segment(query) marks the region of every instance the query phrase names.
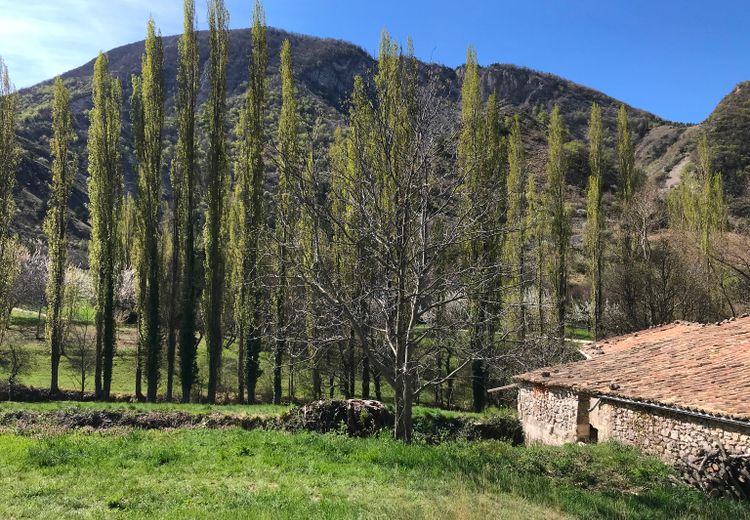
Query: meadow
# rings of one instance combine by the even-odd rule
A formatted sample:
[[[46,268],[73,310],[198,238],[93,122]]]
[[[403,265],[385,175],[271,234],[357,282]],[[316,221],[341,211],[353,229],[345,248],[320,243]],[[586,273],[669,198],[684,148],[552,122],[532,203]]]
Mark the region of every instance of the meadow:
[[[525,448],[502,441],[469,441],[418,434],[410,446],[393,440],[388,431],[372,438],[351,438],[339,433],[321,434],[278,430],[272,421],[292,408],[293,404],[225,405],[121,402],[80,402],[66,401],[31,403],[10,401],[0,404],[0,518],[382,518],[615,519],[750,519],[750,507],[724,500],[709,500],[695,490],[672,482],[675,470],[628,447],[615,444]],[[264,419],[251,429],[195,426],[148,430],[125,427],[105,429],[41,423],[30,429],[13,422],[14,414],[95,412],[105,409],[149,413],[226,414]],[[30,363],[19,382],[43,388],[48,384],[48,356],[44,342],[35,338],[35,314],[16,310],[10,334],[30,353]],[[114,376],[115,393],[133,394],[135,328],[121,327]],[[442,419],[464,418],[476,421],[513,418],[513,410],[492,408],[481,414],[416,406],[415,427],[438,425]],[[77,389],[73,373],[63,372],[63,388]],[[260,394],[270,393],[270,378],[265,376]],[[236,362],[230,349],[226,353],[229,370]],[[198,359],[205,363],[205,350]]]
[[[694,491],[670,484],[671,470],[658,461],[639,455],[634,449],[613,445],[517,448],[503,442],[448,443],[432,446],[421,444],[406,445],[388,438],[350,438],[342,435],[237,430],[179,429],[171,431],[140,431],[97,433],[72,432],[28,437],[5,431],[0,436],[0,518],[387,518],[462,518],[537,519],[582,518],[645,519],[750,518],[748,506],[721,500],[710,501]]]

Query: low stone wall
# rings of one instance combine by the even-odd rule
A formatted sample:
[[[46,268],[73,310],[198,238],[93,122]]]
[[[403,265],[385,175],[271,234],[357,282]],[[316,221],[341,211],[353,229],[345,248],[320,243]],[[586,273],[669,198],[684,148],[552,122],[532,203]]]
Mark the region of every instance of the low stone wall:
[[[518,405],[519,419],[522,424],[526,444],[537,442],[548,444],[562,444],[576,441],[577,433],[578,395],[570,391],[564,390],[549,389],[540,385],[532,385],[520,384],[518,391]]]
[[[676,412],[671,412],[622,403],[609,401],[602,399],[592,411],[590,418],[592,426],[598,429],[598,442],[611,439],[638,447],[648,454],[655,455],[667,462],[675,462],[687,455],[696,456],[718,439],[727,450],[750,453],[750,429],[716,421],[698,418]],[[598,403],[592,399],[592,406]]]

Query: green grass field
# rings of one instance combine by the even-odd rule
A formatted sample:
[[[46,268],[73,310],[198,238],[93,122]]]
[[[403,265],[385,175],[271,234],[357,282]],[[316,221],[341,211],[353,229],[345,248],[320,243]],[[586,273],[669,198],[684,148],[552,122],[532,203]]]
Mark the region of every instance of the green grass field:
[[[70,433],[36,438],[0,433],[0,518],[371,518],[404,519],[418,518],[589,519],[750,519],[748,507],[722,500],[709,501],[696,492],[667,483],[668,467],[619,445],[516,448],[502,442],[448,443],[436,446],[402,444],[387,438],[354,439],[343,436],[269,431],[213,430],[202,429],[116,433]]]
[[[367,518],[554,519],[561,518],[608,519],[750,519],[750,507],[722,500],[708,500],[692,489],[669,483],[670,468],[631,449],[614,444],[555,447],[515,447],[500,441],[426,443],[427,438],[408,446],[392,440],[386,431],[378,438],[356,439],[334,434],[289,433],[275,430],[210,429],[205,427],[142,431],[128,428],[94,431],[49,427],[25,430],[8,424],[0,429],[0,518]],[[290,406],[64,402],[40,403],[0,402],[0,412],[117,409],[152,412],[177,411],[198,414],[215,412],[272,418],[289,410]],[[35,340],[36,314],[15,312],[11,335],[31,353],[32,365],[20,382],[44,388],[48,383],[48,355],[43,341]],[[135,329],[124,326],[120,331],[114,378],[114,392],[133,393]],[[481,415],[416,406],[415,418],[468,416],[513,415],[508,409],[491,409]],[[237,356],[230,350],[225,351],[225,377],[233,383]],[[270,393],[270,369],[261,380],[260,396]],[[63,387],[75,390],[75,378],[63,375]],[[304,398],[308,389],[298,381],[299,396]]]
[[[18,384],[40,388],[48,388],[50,383],[50,357],[46,341],[37,338],[38,311],[15,308],[11,316],[11,328],[7,331],[6,342],[14,342],[29,354],[30,364],[19,378]],[[137,329],[133,324],[118,327],[117,346],[113,369],[112,392],[116,394],[134,395],[135,391],[135,372]],[[222,352],[222,375],[219,396],[227,401],[234,399],[237,382],[237,345],[235,344]],[[273,366],[270,352],[261,352],[261,372],[256,395],[261,402],[270,402],[272,398],[272,380]],[[295,371],[295,399],[304,401],[312,398],[312,383],[308,367],[304,363]],[[60,387],[64,390],[80,390],[77,371],[63,357],[60,367]],[[465,408],[470,406],[470,388],[467,370],[457,376],[459,380],[455,385],[454,404]],[[199,344],[197,357],[199,372],[197,387],[202,396],[206,394],[208,365],[205,341]],[[384,400],[392,401],[393,391],[383,380],[382,391]],[[288,388],[289,368],[283,368],[284,393],[285,398],[289,396]],[[158,394],[164,395],[166,388],[166,375],[163,369]],[[175,374],[174,395],[177,400],[180,396],[179,374]],[[86,380],[85,390],[93,393],[93,373]],[[361,370],[357,370],[356,392],[358,396],[361,388]],[[323,371],[324,393],[328,397],[328,374]],[[420,398],[426,403],[431,403],[432,393],[424,392]],[[342,397],[337,376],[334,397]],[[93,312],[85,311],[81,316],[93,317]],[[0,381],[6,376],[0,367]],[[374,384],[371,380],[371,395],[374,396]],[[40,330],[44,336],[44,325]]]
[[[48,387],[50,382],[49,352],[45,341],[36,338],[38,312],[14,308],[11,318],[11,328],[8,332],[7,341],[16,343],[29,353],[30,364],[18,379],[20,384],[42,388]],[[137,330],[134,325],[118,327],[117,348],[113,369],[112,393],[133,395],[135,386],[135,362]],[[228,397],[236,386],[237,374],[237,350],[230,348],[223,351],[223,381],[227,384],[222,388],[224,397]],[[60,387],[65,390],[80,390],[77,371],[63,358],[60,367]],[[259,383],[258,394],[262,400],[270,400],[272,385],[271,377],[272,369],[269,361],[264,360],[263,366],[264,372]],[[202,374],[207,374],[207,357],[205,349],[205,342],[201,342],[198,351],[199,374],[198,387],[204,395],[206,382]],[[305,378],[298,382],[299,396],[303,398],[308,391]],[[85,387],[86,391],[93,392],[93,375],[90,375]],[[179,375],[177,375],[174,388],[176,398],[180,395]],[[165,392],[166,375],[161,378],[159,391],[161,395]],[[45,329],[42,325],[41,330],[43,335]],[[4,375],[0,368],[0,378]]]

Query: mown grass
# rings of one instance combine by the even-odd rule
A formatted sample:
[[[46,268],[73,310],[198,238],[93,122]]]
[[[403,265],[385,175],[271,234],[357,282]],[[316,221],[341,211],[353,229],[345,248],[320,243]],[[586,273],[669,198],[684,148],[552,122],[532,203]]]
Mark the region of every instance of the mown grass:
[[[644,458],[634,450],[616,445],[521,448],[500,442],[448,443],[436,446],[402,444],[387,438],[354,439],[337,435],[295,434],[274,431],[206,430],[177,430],[169,432],[138,431],[122,434],[93,434],[73,433],[39,438],[2,434],[0,442],[0,518],[391,518],[469,518],[548,519],[572,517],[589,519],[750,518],[750,508],[723,500],[709,501],[696,492],[667,484],[668,468],[654,459]]]

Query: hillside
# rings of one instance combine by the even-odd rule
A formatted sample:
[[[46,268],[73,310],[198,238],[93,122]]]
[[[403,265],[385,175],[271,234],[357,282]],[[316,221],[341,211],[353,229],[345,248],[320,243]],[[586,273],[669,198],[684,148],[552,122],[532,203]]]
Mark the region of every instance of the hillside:
[[[620,102],[604,94],[553,75],[507,64],[495,64],[482,68],[483,93],[497,92],[505,114],[521,113],[532,170],[540,171],[544,162],[544,126],[538,122],[538,114],[559,104],[573,140],[585,141],[586,127],[591,103],[595,101],[602,106],[608,145],[613,146],[617,112]],[[280,99],[279,54],[282,41],[287,37],[291,41],[303,115],[309,126],[319,119],[330,129],[345,121],[348,97],[356,74],[371,75],[376,61],[361,48],[346,42],[287,33],[269,28],[270,126],[276,118]],[[17,199],[19,208],[16,228],[26,238],[37,237],[44,214],[50,163],[48,148],[51,129],[51,80],[21,91],[20,139],[25,152],[19,174]],[[638,165],[651,175],[667,179],[686,163],[685,159],[691,152],[694,127],[671,123],[645,111],[629,108],[629,116],[636,140]],[[86,158],[85,147],[94,59],[62,76],[71,91],[80,167],[71,202],[74,218],[71,223],[71,234],[81,248],[89,233],[86,206]],[[143,41],[108,51],[111,70],[122,81],[125,101],[124,116],[123,159],[127,187],[132,190],[134,178],[134,162],[128,117],[131,75],[139,72]],[[228,72],[228,103],[231,110],[229,132],[244,98],[251,38],[249,29],[231,30]],[[462,68],[453,69],[436,64],[421,64],[423,81],[434,81],[450,107],[458,113]],[[175,138],[173,128],[178,36],[164,37],[167,119],[167,158]],[[574,146],[573,166],[569,181],[582,187],[586,177],[586,146]],[[722,136],[731,126],[733,111],[730,107],[708,119]],[[199,32],[200,64],[205,74],[208,48],[206,32]],[[725,164],[732,164],[732,152],[750,146],[736,137],[737,145],[727,145]],[[200,102],[205,99],[205,83],[201,89]],[[611,173],[606,180],[611,184],[616,181]],[[747,96],[750,89],[741,89],[742,96]]]

